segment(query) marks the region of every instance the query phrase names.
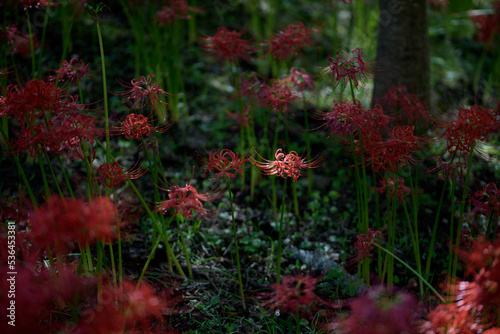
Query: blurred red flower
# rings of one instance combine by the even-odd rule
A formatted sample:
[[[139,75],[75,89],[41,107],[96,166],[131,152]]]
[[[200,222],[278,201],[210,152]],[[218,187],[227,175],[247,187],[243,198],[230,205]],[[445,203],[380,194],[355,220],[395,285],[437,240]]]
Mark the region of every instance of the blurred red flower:
[[[230,30],[225,27],[219,27],[214,36],[209,36],[204,38],[200,38],[200,42],[207,55],[223,61],[234,62],[238,61],[239,59],[250,60],[250,54],[256,52],[250,44],[252,41],[242,39],[243,31]]]
[[[278,61],[288,60],[299,55],[300,51],[306,47],[312,45],[312,34],[315,30],[308,29],[302,22],[298,22],[295,24],[290,24],[277,33],[268,41],[263,44],[268,48],[267,54],[271,54]]]
[[[144,169],[140,166],[136,167],[137,164],[130,170],[128,172],[124,172],[124,168],[120,166],[117,162],[113,162],[110,164],[103,164],[98,167],[97,171],[98,175],[97,180],[101,181],[104,186],[109,187],[113,187],[127,180],[132,179],[136,179],[144,175],[147,171],[147,169]],[[105,181],[108,180],[108,182]]]

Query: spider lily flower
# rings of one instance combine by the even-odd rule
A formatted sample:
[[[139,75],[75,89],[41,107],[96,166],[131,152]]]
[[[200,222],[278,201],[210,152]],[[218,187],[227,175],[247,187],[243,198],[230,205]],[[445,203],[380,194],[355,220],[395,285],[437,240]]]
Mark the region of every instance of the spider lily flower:
[[[203,218],[208,218],[211,212],[204,207],[202,202],[211,201],[221,197],[226,191],[220,188],[215,189],[204,194],[200,194],[194,186],[187,184],[183,187],[180,187],[174,183],[170,183],[168,189],[160,187],[159,188],[168,192],[168,200],[162,201],[156,203],[156,211],[166,214],[169,209],[174,209],[173,215],[179,214],[185,218],[188,219],[192,218],[193,212],[197,213]]]
[[[29,35],[24,34],[20,31],[19,31],[15,25],[8,25],[5,31],[0,32],[2,37],[5,37],[10,45],[12,54],[18,54],[24,58],[28,58],[31,53],[30,39]],[[40,46],[40,41],[33,36],[33,42],[34,50],[37,50]]]
[[[241,38],[244,32],[240,31],[230,30],[225,27],[219,27],[214,35],[203,38],[200,38],[200,43],[205,51],[207,56],[210,56],[222,61],[231,62],[237,62],[239,59],[250,60],[249,54],[256,52],[250,44],[251,40],[245,40]]]
[[[110,164],[103,164],[98,167],[97,171],[98,175],[97,180],[101,181],[103,185],[110,188],[115,186],[127,180],[132,179],[136,179],[144,175],[147,171],[147,169],[144,169],[140,166],[136,167],[137,163],[129,172],[124,172],[124,168],[120,166],[117,162],[113,162]],[[108,182],[105,181],[108,180]]]
[[[396,195],[398,202],[402,202],[405,196],[411,194],[411,188],[404,186],[404,178],[400,177],[395,178],[391,177],[388,178],[384,176],[380,181],[380,187],[374,189],[381,194],[386,194],[389,196],[387,197]]]
[[[277,33],[268,41],[264,43],[268,50],[267,54],[271,54],[276,60],[281,61],[290,59],[299,55],[301,50],[308,46],[312,45],[312,34],[314,30],[309,29],[301,22],[294,24],[290,24],[285,28]]]
[[[116,211],[113,202],[105,197],[99,197],[87,203],[80,199],[65,198],[54,196],[47,200],[47,202],[35,211],[31,220],[31,236],[34,241],[42,245],[53,245],[60,251],[72,244],[76,241],[82,245],[88,244],[98,240],[107,242],[114,238],[114,234]]]
[[[174,23],[179,19],[185,20],[189,20],[191,17],[189,12],[196,12],[201,10],[195,7],[188,6],[187,0],[170,0],[168,5],[163,6],[157,13],[156,16],[157,20],[162,24],[170,25]]]
[[[170,94],[162,89],[157,82],[153,80],[155,76],[154,74],[150,74],[146,77],[142,76],[138,79],[132,79],[130,85],[123,85],[129,89],[123,92],[117,93],[117,95],[123,95],[128,97],[124,100],[126,102],[130,101],[132,104],[131,109],[138,108],[142,108],[148,105],[154,108],[158,103],[167,104],[162,100],[162,96],[166,97]]]
[[[126,118],[124,122],[121,122],[121,127],[111,127],[110,132],[114,135],[124,135],[128,139],[132,138],[140,141],[143,136],[149,136],[152,132],[162,133],[166,132],[171,126],[171,122],[168,122],[162,125],[156,126],[151,126],[149,118],[143,115],[139,114],[131,113]]]
[[[367,78],[371,78],[370,72],[371,70],[371,66],[363,60],[360,49],[356,49],[351,52],[354,56],[350,58],[348,52],[344,50],[341,50],[337,52],[335,57],[329,56],[328,62],[330,63],[326,72],[331,74],[332,78],[332,84],[335,89],[342,80],[345,87],[351,80],[355,88],[358,88],[359,82]],[[346,55],[342,57],[342,53]]]
[[[224,149],[218,152],[213,150],[210,150],[208,158],[203,158],[198,156],[197,160],[202,164],[207,166],[204,171],[204,175],[205,175],[211,172],[216,172],[214,175],[216,179],[227,178],[236,178],[238,173],[241,177],[244,169],[244,163],[248,161],[248,158],[239,156],[239,153],[235,153],[228,149]]]
[[[302,315],[313,316],[312,311],[318,312],[326,306],[330,308],[336,307],[318,296],[314,291],[318,282],[320,281],[322,277],[315,278],[310,275],[298,275],[296,276],[284,276],[282,280],[281,284],[271,284],[272,291],[258,294],[254,299],[263,300],[259,307],[274,309],[294,314],[301,313]]]
[[[259,97],[262,104],[275,111],[281,113],[288,114],[289,106],[299,97],[293,93],[288,85],[277,81],[274,81],[271,86],[266,86],[264,91],[264,95]]]
[[[92,76],[89,69],[90,63],[86,64],[84,62],[82,59],[73,58],[68,62],[67,60],[63,60],[59,65],[59,69],[55,70],[56,74],[50,78],[54,80],[65,82],[74,83],[78,83],[84,79],[84,78]]]
[[[251,157],[250,159],[251,163],[258,167],[264,175],[276,175],[284,178],[291,177],[295,183],[301,175],[301,173],[309,169],[319,167],[322,163],[323,159],[323,155],[317,156],[307,162],[302,156],[299,156],[294,150],[287,154],[283,153],[281,148],[275,152],[275,160],[266,160],[256,153],[256,155],[264,161],[259,161]]]

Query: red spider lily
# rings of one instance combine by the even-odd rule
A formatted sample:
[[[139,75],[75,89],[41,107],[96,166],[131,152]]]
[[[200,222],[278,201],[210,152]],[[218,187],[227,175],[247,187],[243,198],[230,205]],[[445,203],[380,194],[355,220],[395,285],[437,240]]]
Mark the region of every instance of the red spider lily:
[[[392,108],[400,108],[399,114],[398,116],[399,120],[406,124],[413,124],[421,118],[422,118],[430,122],[431,118],[424,103],[415,96],[417,95],[408,93],[405,86],[400,86],[396,87],[391,87],[388,91],[385,97],[381,98],[381,102],[389,104]]]
[[[203,48],[207,53],[206,55],[225,61],[232,62],[238,61],[239,59],[250,60],[249,54],[256,52],[250,44],[251,40],[245,40],[241,38],[244,32],[239,32],[234,30],[230,30],[225,27],[219,27],[214,36],[210,36],[203,38],[199,38]]]
[[[476,26],[478,30],[475,36],[476,40],[482,43],[489,45],[494,39],[500,31],[500,5],[497,5],[498,9],[495,14],[476,14],[476,11],[471,11],[470,18]]]
[[[462,308],[456,303],[452,303],[450,304],[444,304],[440,305],[430,312],[427,317],[429,320],[418,326],[419,333],[449,333],[472,334],[483,333],[483,326],[479,315],[479,311],[475,311],[469,312],[469,310]]]
[[[117,94],[127,96],[125,102],[131,101],[132,103],[131,109],[136,108],[143,108],[147,104],[153,107],[158,103],[167,104],[160,97],[165,96],[171,95],[163,90],[156,81],[152,80],[155,76],[154,74],[150,74],[146,77],[142,76],[138,79],[132,79],[130,85],[124,85],[128,90]]]
[[[314,31],[309,29],[301,22],[289,25],[281,31],[274,35],[270,40],[265,43],[268,49],[268,54],[270,53],[276,60],[281,61],[290,59],[299,55],[300,51],[306,47],[312,45],[311,35]]]
[[[268,85],[264,95],[260,97],[261,103],[274,110],[281,113],[287,114],[289,106],[290,106],[292,101],[296,100],[298,96],[292,93],[288,85],[274,81],[270,87]]]
[[[159,188],[168,192],[168,200],[163,201],[156,203],[156,211],[160,211],[165,214],[170,209],[174,209],[174,215],[180,214],[187,219],[192,219],[193,211],[198,213],[203,218],[208,218],[211,212],[203,207],[203,203],[202,202],[214,200],[224,195],[225,191],[224,189],[216,189],[203,194],[199,194],[195,187],[189,184],[184,187],[180,187],[172,182],[167,189],[159,187]]]
[[[52,114],[61,110],[62,106],[62,101],[67,98],[63,91],[55,86],[53,82],[46,82],[42,80],[31,79],[23,88],[16,85],[9,85],[7,89],[7,93],[4,100],[5,110],[7,114],[16,118],[22,125],[28,120],[31,124],[35,118],[42,118],[48,111]]]
[[[336,88],[340,82],[343,81],[345,87],[350,81],[357,89],[359,82],[367,78],[371,78],[370,72],[371,70],[371,66],[363,60],[360,49],[356,49],[351,52],[354,56],[350,59],[348,52],[344,50],[337,51],[335,59],[330,54],[328,61],[330,64],[327,70],[327,72],[331,74],[332,78],[332,83]],[[340,56],[341,52],[345,54],[345,56]]]
[[[317,156],[310,161],[306,161],[294,151],[287,154],[281,153],[282,149],[280,147],[275,153],[275,160],[273,161],[264,159],[256,153],[264,161],[262,162],[255,160],[252,156],[250,159],[251,163],[259,168],[264,175],[276,175],[284,178],[291,177],[296,183],[302,172],[308,169],[319,167],[322,163],[323,155]]]
[[[312,118],[326,122],[321,126],[313,130],[324,128],[330,132],[329,136],[336,135],[347,138],[351,135],[354,135],[357,131],[360,124],[358,124],[362,110],[360,100],[354,99],[351,101],[345,100],[341,102],[337,101],[334,101],[334,107],[332,108],[332,112],[327,112],[317,111],[313,114]]]
[[[249,73],[245,73],[241,76],[240,81],[240,94],[247,97],[251,99],[256,99],[260,101],[264,101],[269,87],[265,80],[258,75],[254,72]]]
[[[442,138],[446,139],[447,145],[447,151],[452,154],[455,153],[462,157],[467,157],[470,153],[472,145],[475,145],[477,141],[486,141],[489,135],[497,133],[500,129],[500,119],[498,116],[498,110],[490,110],[474,104],[472,107],[465,109],[460,108],[456,120],[445,120],[438,126],[444,130]]]
[[[15,283],[17,288],[15,292],[15,306],[18,311],[22,309],[25,317],[22,321],[18,318],[15,322],[15,332],[6,320],[0,323],[0,332],[5,333],[58,333],[64,326],[60,319],[53,314],[65,314],[68,308],[76,308],[79,302],[83,302],[83,296],[91,290],[96,289],[96,279],[89,277],[80,277],[75,273],[79,270],[75,266],[55,263],[53,268],[47,268],[37,263],[25,263],[17,262],[16,267]],[[8,275],[2,275],[0,282],[0,304],[8,306],[12,297],[8,293],[12,281],[7,280]],[[12,270],[8,269],[5,261],[0,268],[4,274]],[[4,318],[8,319],[8,310],[0,312]],[[45,321],[50,317],[52,321]]]
[[[110,164],[103,164],[97,168],[97,172],[100,176],[96,179],[101,181],[104,186],[109,187],[113,187],[127,180],[132,179],[136,179],[144,175],[147,171],[147,169],[144,169],[140,166],[136,167],[134,166],[129,172],[124,172],[124,168],[119,166],[118,162],[113,162]],[[108,180],[108,182],[105,181]]]
[[[228,149],[224,149],[219,152],[210,151],[208,159],[206,159],[199,157],[198,159],[201,164],[206,165],[204,172],[204,176],[205,175],[211,172],[216,171],[214,175],[216,179],[227,178],[236,178],[238,172],[243,177],[244,163],[248,161],[248,158],[239,156],[239,153],[235,153]]]
[[[500,216],[500,191],[497,186],[494,182],[490,182],[480,190],[475,193],[471,196],[472,200],[472,204],[474,208],[471,212],[472,215],[481,214],[485,215],[487,217],[491,217],[493,222],[496,222]]]
[[[448,163],[444,161],[439,157],[433,157],[436,161],[436,166],[428,170],[427,173],[431,173],[438,172],[438,178],[445,180],[451,180],[457,178],[460,180],[463,180],[465,175],[465,171],[467,168],[467,163],[463,162]]]
[[[355,263],[359,263],[365,259],[373,257],[371,256],[375,248],[372,244],[372,242],[382,243],[384,239],[381,231],[373,230],[369,227],[366,234],[357,234],[357,240],[354,244],[354,247],[357,251],[355,258],[349,262]]]
[[[47,202],[34,212],[31,222],[31,235],[33,240],[37,243],[43,245],[55,245],[56,249],[58,253],[71,244],[76,241],[83,245],[97,240],[106,241],[110,241],[114,236],[114,226],[116,214],[113,202],[109,198],[101,197],[95,199],[87,203],[80,199],[71,199],[54,196],[47,200]]]
[[[12,54],[18,54],[24,58],[28,58],[32,52],[31,48],[29,35],[24,34],[19,31],[15,25],[9,25],[3,33],[2,31],[2,36],[6,38],[12,49]],[[33,45],[35,51],[40,47],[40,42],[33,35]]]
[[[397,177],[397,181],[395,178],[391,177],[388,178],[384,177],[380,182],[380,187],[374,189],[381,194],[387,194],[388,197],[396,195],[398,201],[401,202],[403,201],[405,196],[411,194],[412,190],[404,185],[404,179],[401,177]]]
[[[375,172],[383,171],[395,173],[401,167],[409,163],[413,163],[415,159],[413,158],[412,153],[417,151],[422,145],[424,141],[422,137],[416,136],[414,134],[415,126],[395,126],[390,133],[391,138],[389,139],[378,142],[363,141],[366,156],[367,154],[366,161],[372,167]]]
[[[25,10],[30,9],[40,9],[49,6],[56,6],[58,5],[57,1],[53,0],[22,0],[20,1],[19,1],[23,6]]]
[[[303,315],[312,316],[311,310],[317,312],[324,308],[324,306],[331,308],[336,308],[333,305],[316,295],[314,291],[318,282],[320,281],[322,277],[315,278],[310,275],[299,275],[295,276],[283,276],[281,284],[271,284],[272,292],[261,293],[255,298],[264,301],[260,303],[260,307],[272,309],[276,309],[280,312],[283,311],[295,314],[299,312]]]
[[[169,0],[169,5],[164,6],[157,12],[156,17],[160,23],[169,25],[174,23],[177,19],[187,20],[191,18],[188,12],[196,12],[200,10],[199,8],[188,6],[187,0]]]
[[[110,132],[114,135],[124,135],[128,139],[132,138],[140,141],[143,136],[149,136],[152,132],[162,133],[166,132],[171,126],[171,122],[168,122],[162,125],[156,126],[151,126],[149,119],[145,116],[140,114],[130,113],[126,118],[124,122],[121,122],[122,126],[120,127],[111,127]]]
[[[77,331],[81,333],[95,333],[99,334],[114,333],[153,333],[151,330],[153,321],[158,321],[165,326],[162,316],[168,306],[166,302],[157,296],[154,292],[153,288],[147,283],[143,283],[137,288],[133,282],[125,281],[121,288],[106,287],[102,292],[102,302],[98,303],[92,308],[84,309]]]
[[[91,76],[89,68],[88,68],[90,64],[85,64],[83,60],[75,58],[72,58],[69,62],[65,60],[60,63],[59,68],[56,72],[57,74],[51,78],[56,80],[66,82],[77,83],[81,81],[85,78]]]
[[[365,294],[354,299],[349,304],[351,311],[349,316],[335,323],[330,324],[327,328],[337,333],[348,334],[352,333],[363,334],[391,334],[410,333],[411,326],[417,315],[418,305],[417,299],[412,295],[408,293],[402,292],[392,295],[387,292],[385,288],[379,286],[368,290]]]
[[[252,121],[251,107],[250,105],[246,105],[243,110],[244,111],[238,112],[232,112],[226,111],[226,115],[230,118],[236,121],[239,125],[240,126],[234,126],[231,128],[237,128],[241,129],[246,127],[250,125]]]
[[[285,83],[291,83],[297,92],[302,92],[305,90],[313,90],[313,80],[311,75],[309,74],[302,67],[299,71],[293,66],[290,71],[290,75],[281,81]]]

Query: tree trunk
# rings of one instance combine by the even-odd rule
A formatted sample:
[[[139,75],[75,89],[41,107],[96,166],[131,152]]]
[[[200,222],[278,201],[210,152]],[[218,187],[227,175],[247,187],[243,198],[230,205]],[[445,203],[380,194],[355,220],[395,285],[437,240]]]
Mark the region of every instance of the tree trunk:
[[[378,45],[377,50],[377,60],[375,65],[374,89],[372,99],[372,105],[377,104],[377,99],[385,95],[391,86],[406,86],[408,93],[413,93],[428,106],[430,101],[430,63],[428,29],[426,10],[426,0],[379,0],[380,7]]]

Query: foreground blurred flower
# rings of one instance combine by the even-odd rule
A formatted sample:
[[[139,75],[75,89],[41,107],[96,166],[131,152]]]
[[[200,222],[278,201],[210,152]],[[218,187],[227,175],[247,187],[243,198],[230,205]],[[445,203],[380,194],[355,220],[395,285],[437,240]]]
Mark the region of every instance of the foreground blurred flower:
[[[358,88],[359,82],[367,78],[371,78],[370,72],[371,68],[368,63],[364,62],[361,53],[360,49],[356,49],[351,52],[354,56],[350,59],[348,52],[344,50],[341,50],[337,52],[335,57],[329,56],[328,62],[330,63],[327,72],[331,74],[332,78],[332,86],[337,87],[342,80],[345,88],[349,82],[352,82],[353,88]],[[342,52],[346,56],[341,56]]]
[[[173,183],[169,183],[169,189],[159,188],[168,192],[168,200],[163,201],[156,203],[156,211],[160,211],[166,214],[169,209],[174,209],[174,215],[178,214],[187,219],[192,219],[193,211],[198,213],[202,218],[209,218],[210,211],[204,208],[202,202],[214,200],[224,195],[225,190],[218,188],[203,194],[199,194],[195,187],[189,184],[184,187],[180,187]]]
[[[394,295],[389,294],[385,288],[379,286],[368,290],[365,294],[354,299],[349,304],[351,311],[348,317],[340,320],[331,324],[327,327],[332,333],[353,334],[397,334],[410,332],[411,325],[417,315],[418,303],[414,296],[404,292],[400,292]]]
[[[30,40],[29,35],[24,34],[19,31],[15,25],[8,25],[6,30],[1,32],[2,37],[6,38],[11,47],[12,54],[18,54],[24,58],[28,58],[30,56],[31,52]],[[34,50],[37,50],[40,46],[40,42],[33,35],[33,42]]]
[[[225,27],[219,27],[214,36],[209,36],[204,38],[200,38],[200,42],[203,48],[207,53],[206,55],[216,58],[223,61],[234,62],[238,61],[239,59],[250,60],[249,54],[250,54],[256,51],[250,46],[250,40],[245,40],[241,38],[244,32],[238,32],[234,30],[230,30]]]
[[[308,161],[305,160],[294,151],[287,154],[281,153],[282,149],[280,148],[275,153],[275,160],[266,160],[256,153],[257,156],[263,160],[263,162],[250,158],[251,163],[258,167],[264,175],[276,175],[284,178],[291,177],[296,183],[301,174],[301,173],[309,169],[319,167],[322,163],[323,155],[319,155]]]
[[[65,198],[54,196],[47,200],[47,202],[34,212],[31,222],[31,233],[32,239],[40,245],[46,245],[55,246],[57,251],[62,251],[74,243],[75,241],[83,245],[97,241],[97,240],[107,242],[114,238],[114,232],[116,212],[113,202],[109,198],[103,197],[99,197],[87,203],[80,199]]]
[[[101,181],[104,186],[109,187],[113,187],[127,180],[132,179],[136,179],[144,175],[147,171],[147,169],[144,169],[140,166],[136,167],[135,165],[129,172],[124,172],[124,168],[119,166],[118,162],[114,162],[110,164],[103,164],[98,167],[97,171],[98,175],[97,180]]]

